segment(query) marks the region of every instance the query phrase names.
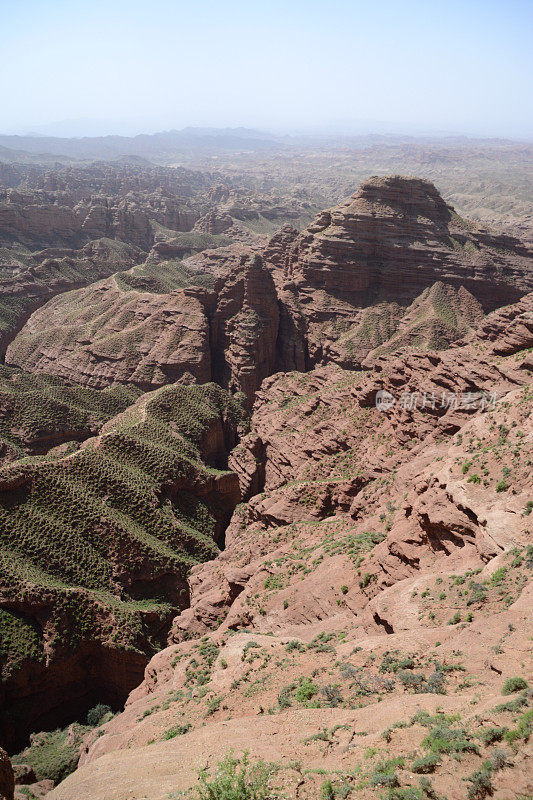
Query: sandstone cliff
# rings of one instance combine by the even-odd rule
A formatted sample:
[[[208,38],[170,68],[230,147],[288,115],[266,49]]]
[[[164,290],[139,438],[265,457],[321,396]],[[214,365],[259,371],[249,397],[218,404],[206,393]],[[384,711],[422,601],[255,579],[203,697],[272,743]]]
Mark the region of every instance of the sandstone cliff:
[[[431,183],[415,178],[397,176],[367,179],[354,195],[335,207],[318,215],[312,224],[295,239],[289,230],[274,239],[267,250],[271,258],[282,307],[282,328],[288,341],[280,349],[282,353],[281,369],[302,368],[302,358],[307,358],[308,366],[335,362],[343,366],[359,365],[371,349],[382,344],[395,334],[406,308],[428,288],[438,282],[470,294],[485,312],[518,299],[533,288],[531,251],[525,244],[510,236],[496,235],[473,223],[463,220],[444,201]],[[443,298],[439,317],[444,318],[448,302]],[[436,337],[429,335],[428,346],[436,347]],[[459,326],[452,338],[457,338],[465,332]],[[465,300],[451,303],[458,310]],[[376,306],[379,314],[363,310]],[[442,341],[450,343],[450,329]],[[295,351],[292,363],[286,356]],[[399,335],[409,322],[408,316]]]

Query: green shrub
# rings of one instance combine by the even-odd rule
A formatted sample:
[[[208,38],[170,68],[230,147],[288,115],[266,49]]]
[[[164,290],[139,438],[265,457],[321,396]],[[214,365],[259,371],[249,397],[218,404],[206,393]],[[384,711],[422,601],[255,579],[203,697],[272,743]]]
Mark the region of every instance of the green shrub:
[[[522,740],[528,740],[531,736],[533,725],[533,709],[530,709],[519,717],[517,725],[515,729],[505,731],[504,738],[509,744],[513,744],[515,741]]]
[[[234,758],[232,753],[219,762],[215,775],[210,776],[206,769],[199,771],[199,786],[193,790],[197,800],[267,800],[272,797],[283,798],[280,794],[272,794],[269,782],[276,769],[262,761],[251,764],[247,752],[240,758]]]
[[[404,767],[404,760],[401,756],[396,758],[391,759],[378,763],[369,778],[369,784],[372,786],[383,786],[391,789],[400,785],[396,773],[396,767]]]
[[[490,579],[492,585],[499,585],[505,579],[507,572],[507,567],[500,567],[495,570]]]
[[[424,800],[423,790],[414,787],[408,786],[404,787],[394,788],[390,789],[387,795],[387,800]]]
[[[213,697],[208,701],[207,708],[207,714],[209,715],[213,714],[220,709],[223,697]]]
[[[394,772],[389,773],[376,769],[371,775],[369,779],[369,784],[372,786],[380,786],[392,788],[398,786],[399,782],[397,777]]]
[[[432,727],[427,735],[422,742],[422,746],[435,753],[441,754],[446,753],[479,752],[478,746],[467,738],[467,734],[464,728],[451,728],[447,722],[443,722]]]
[[[295,650],[302,651],[306,649],[305,645],[297,640],[291,640],[286,644],[285,648],[287,652],[291,652]]]
[[[434,771],[435,767],[439,765],[441,761],[440,756],[436,753],[429,753],[413,760],[411,767],[412,771],[419,774],[427,774]]]
[[[527,697],[525,691],[512,700],[510,700],[495,707],[493,710],[498,713],[507,712],[511,712],[513,713],[519,711],[523,707],[527,705],[528,703]]]
[[[504,683],[501,691],[502,695],[509,695],[514,693],[528,688],[528,683],[524,678],[520,677],[512,677],[506,679]]]
[[[188,732],[192,727],[190,723],[179,725],[174,726],[167,730],[163,736],[163,740],[168,740],[184,734]]]
[[[491,762],[493,770],[497,771],[504,768],[510,764],[507,751],[501,748],[495,748],[491,755]]]
[[[101,724],[102,719],[108,714],[112,713],[110,706],[102,704],[98,704],[90,709],[87,714],[87,724],[92,727],[96,727]]]
[[[335,800],[335,793],[332,781],[330,779],[326,779],[322,785],[320,789],[320,800]]]
[[[298,686],[295,692],[295,698],[297,702],[304,703],[308,701],[318,693],[318,688],[310,678],[305,677],[301,678]]]
[[[507,729],[503,727],[491,727],[484,730],[480,733],[480,738],[485,746],[488,746],[494,743],[494,742],[501,741]]]
[[[482,800],[488,795],[492,794],[493,790],[491,778],[492,778],[492,765],[489,761],[485,761],[481,768],[477,770],[465,779],[469,784],[467,791],[468,800]]]

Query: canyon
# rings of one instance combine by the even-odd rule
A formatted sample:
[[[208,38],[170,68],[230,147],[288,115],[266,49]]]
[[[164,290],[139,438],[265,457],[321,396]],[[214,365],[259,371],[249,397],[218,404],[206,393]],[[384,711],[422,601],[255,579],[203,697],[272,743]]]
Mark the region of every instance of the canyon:
[[[195,785],[197,770],[260,770],[272,797],[415,800],[529,797],[531,785],[531,673],[527,663],[531,600],[533,270],[526,216],[468,219],[425,178],[385,173],[367,177],[341,200],[342,168],[334,183],[307,170],[310,152],[302,148],[300,182],[263,175],[264,163],[285,164],[277,143],[259,141],[244,155],[232,141],[207,170],[208,149],[175,167],[168,150],[155,165],[139,155],[116,162],[0,163],[0,743],[15,765],[15,798],[48,796],[51,800],[169,800]],[[448,182],[462,157],[459,145],[440,157],[453,163]],[[495,146],[499,157],[517,158],[516,150]],[[101,707],[100,717],[87,723],[88,709]],[[399,158],[387,144],[379,158]],[[361,151],[362,165],[374,155]]]

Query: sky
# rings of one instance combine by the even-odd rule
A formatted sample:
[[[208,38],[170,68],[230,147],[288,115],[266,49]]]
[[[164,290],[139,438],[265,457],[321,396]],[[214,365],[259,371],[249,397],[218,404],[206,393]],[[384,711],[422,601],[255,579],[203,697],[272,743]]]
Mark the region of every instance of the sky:
[[[448,133],[533,139],[533,107],[531,100],[533,49],[531,45],[533,2],[515,0],[425,0],[218,0],[4,0],[0,0],[0,35],[2,62],[0,73],[0,132],[70,135],[132,134],[192,126],[251,127],[273,131],[303,131]]]

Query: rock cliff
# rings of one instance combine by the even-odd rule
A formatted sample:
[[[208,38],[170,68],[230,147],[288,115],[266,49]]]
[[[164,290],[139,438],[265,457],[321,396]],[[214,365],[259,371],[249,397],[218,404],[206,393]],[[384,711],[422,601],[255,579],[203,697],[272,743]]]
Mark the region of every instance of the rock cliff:
[[[250,405],[262,380],[274,370],[278,329],[278,306],[273,280],[259,256],[249,256],[249,249],[235,246],[205,253],[182,264],[175,262],[157,263],[158,278],[148,293],[133,289],[144,279],[142,271],[117,276],[56,298],[34,313],[5,354],[7,363],[99,388],[115,383],[132,384],[146,390],[174,382],[189,373],[201,384],[213,379],[226,388],[244,392]],[[181,289],[163,293],[159,282],[166,273],[169,284],[184,285]],[[164,255],[172,255],[172,242],[165,244]],[[144,284],[150,287],[149,272]]]
[[[394,176],[368,179],[353,196],[333,208],[318,215],[312,224],[296,238],[288,229],[273,240],[267,251],[271,259],[282,306],[282,331],[288,341],[281,345],[280,369],[301,369],[304,358],[310,366],[335,362],[342,366],[359,365],[369,352],[398,333],[399,339],[405,341],[405,329],[422,317],[411,304],[436,282],[463,293],[462,299],[452,293],[433,304],[440,321],[433,333],[425,332],[428,345],[435,348],[441,335],[444,346],[464,333],[464,325],[479,318],[476,301],[485,312],[514,301],[533,288],[531,251],[525,244],[510,236],[495,234],[461,218],[445,203],[432,183],[414,178]],[[464,319],[458,326],[452,323],[455,311]],[[466,316],[465,299],[471,295]],[[411,336],[416,342],[416,330]]]

